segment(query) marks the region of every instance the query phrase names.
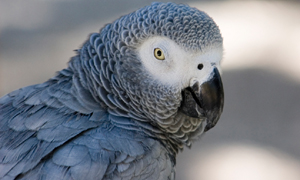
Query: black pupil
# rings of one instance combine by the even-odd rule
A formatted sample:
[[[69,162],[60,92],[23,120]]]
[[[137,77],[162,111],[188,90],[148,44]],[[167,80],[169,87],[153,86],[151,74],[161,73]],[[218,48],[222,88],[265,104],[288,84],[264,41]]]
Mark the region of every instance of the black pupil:
[[[162,53],[159,49],[157,52],[158,57],[159,56],[163,55],[162,54]]]

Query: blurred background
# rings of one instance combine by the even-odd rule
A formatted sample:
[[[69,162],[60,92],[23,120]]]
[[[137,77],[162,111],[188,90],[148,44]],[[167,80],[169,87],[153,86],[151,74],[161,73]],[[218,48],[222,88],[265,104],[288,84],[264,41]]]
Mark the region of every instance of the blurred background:
[[[208,13],[220,27],[224,39],[223,80],[225,91],[225,103],[224,112],[217,126],[204,135],[191,149],[186,149],[178,155],[177,164],[177,179],[202,180],[300,180],[300,1],[177,1],[173,2],[188,4]],[[39,1],[29,0],[25,1],[18,0],[14,1],[0,1],[0,96],[21,87],[46,81],[58,71],[66,67],[69,60],[75,54],[73,50],[80,48],[81,44],[85,41],[90,33],[97,32],[107,23],[111,22],[121,16],[151,3],[149,0],[129,0],[125,1],[107,0],[70,1],[66,0]]]

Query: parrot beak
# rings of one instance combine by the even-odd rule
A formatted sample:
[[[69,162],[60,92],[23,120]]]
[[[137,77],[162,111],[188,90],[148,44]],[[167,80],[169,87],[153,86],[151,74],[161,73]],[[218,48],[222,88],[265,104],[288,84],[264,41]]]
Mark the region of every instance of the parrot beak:
[[[182,98],[183,98],[181,106],[181,111],[188,116],[196,118],[206,118],[207,122],[206,126],[204,130],[205,132],[214,127],[218,121],[223,110],[224,100],[224,92],[221,77],[217,68],[214,68],[210,76],[209,80],[200,84],[198,81],[191,86],[187,88],[182,91]]]

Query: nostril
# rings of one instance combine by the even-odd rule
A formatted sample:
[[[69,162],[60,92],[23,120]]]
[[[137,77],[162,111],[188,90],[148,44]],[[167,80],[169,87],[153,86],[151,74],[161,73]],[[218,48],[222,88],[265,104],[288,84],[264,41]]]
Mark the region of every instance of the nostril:
[[[200,70],[202,70],[204,66],[203,64],[198,64],[198,67],[196,67]]]

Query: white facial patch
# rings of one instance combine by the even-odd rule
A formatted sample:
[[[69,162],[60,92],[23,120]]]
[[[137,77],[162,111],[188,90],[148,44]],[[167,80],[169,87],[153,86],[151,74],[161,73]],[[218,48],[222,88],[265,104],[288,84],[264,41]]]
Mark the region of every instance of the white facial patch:
[[[192,79],[196,79],[197,81],[201,83],[208,79],[214,67],[220,68],[219,67],[223,52],[222,48],[209,48],[203,52],[188,51],[183,48],[168,38],[156,36],[145,40],[137,50],[143,64],[146,69],[153,77],[155,79],[164,84],[175,87],[185,88],[189,86]],[[160,48],[165,57],[165,60],[160,60],[155,57],[154,52],[155,48]],[[199,68],[199,64],[203,64],[203,68]]]

